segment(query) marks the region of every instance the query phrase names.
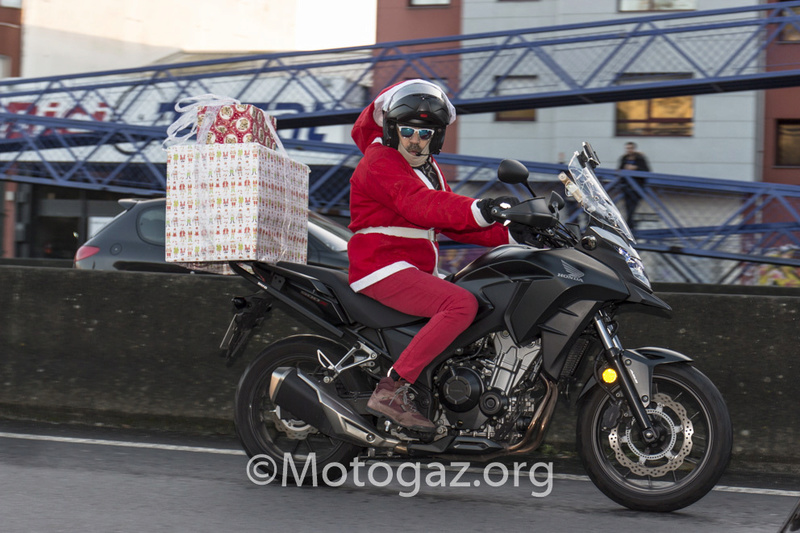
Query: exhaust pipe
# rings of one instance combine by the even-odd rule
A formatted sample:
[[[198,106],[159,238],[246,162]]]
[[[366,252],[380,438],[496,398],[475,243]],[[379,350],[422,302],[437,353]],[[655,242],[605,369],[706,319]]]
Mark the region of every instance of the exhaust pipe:
[[[399,440],[383,437],[377,433],[376,428],[350,407],[323,389],[319,384],[295,367],[280,367],[272,373],[269,394],[273,403],[286,410],[312,426],[325,435],[364,447],[393,448],[400,444]]]

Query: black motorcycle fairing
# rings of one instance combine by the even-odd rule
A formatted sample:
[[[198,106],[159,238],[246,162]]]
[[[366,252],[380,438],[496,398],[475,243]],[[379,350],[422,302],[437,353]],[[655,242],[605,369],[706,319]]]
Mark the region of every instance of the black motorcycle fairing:
[[[422,323],[412,326],[397,328],[386,328],[378,332],[382,337],[386,351],[388,352],[392,361],[396,361],[404,349],[406,348],[413,338],[419,331],[428,319],[419,319]]]
[[[524,343],[533,339],[539,332],[539,324],[545,322],[556,313],[573,302],[581,300],[598,301],[622,301],[629,297],[628,288],[615,271],[588,255],[572,249],[555,249],[543,250],[521,245],[507,245],[490,251],[468,265],[454,277],[454,282],[474,293],[483,293],[495,308],[504,309],[504,323],[516,342]]]
[[[530,272],[531,265],[527,258],[529,253],[542,251],[526,245],[509,245],[499,246],[490,250],[478,257],[451,277],[451,281],[467,288],[471,286],[484,286],[487,279],[496,281],[500,277],[513,277],[527,278],[538,275],[546,275],[546,273]],[[504,263],[503,270],[498,270],[493,267]]]
[[[541,326],[542,350],[542,372],[554,380],[558,379],[567,360],[566,356],[581,334],[588,326],[595,315],[602,307],[604,303],[600,301],[578,300],[561,309]]]
[[[618,313],[623,312],[638,312],[663,318],[672,318],[672,307],[652,293],[644,290],[635,285],[629,284],[630,296],[626,301],[621,303],[618,308]]]
[[[656,296],[650,288],[643,285],[641,281],[634,277],[614,243],[608,241],[598,234],[594,227],[589,227],[586,235],[593,235],[597,237],[595,241],[596,245],[588,248],[583,240],[579,245],[578,249],[604,264],[613,266],[616,272],[627,287],[628,297],[624,301],[620,301],[620,310],[635,311],[670,319],[672,310],[668,304]]]

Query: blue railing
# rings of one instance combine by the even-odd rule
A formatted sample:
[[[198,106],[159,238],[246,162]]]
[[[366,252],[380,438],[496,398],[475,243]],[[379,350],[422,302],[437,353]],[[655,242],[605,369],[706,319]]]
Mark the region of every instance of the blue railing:
[[[800,65],[765,65],[764,52],[787,29],[800,29],[800,15],[793,12],[799,1],[739,8],[645,16],[597,22],[438,38],[313,52],[289,52],[43,78],[0,81],[0,176],[21,180],[49,180],[58,185],[94,186],[112,189],[157,185],[163,178],[157,165],[165,160],[157,141],[174,118],[174,103],[183,97],[215,92],[257,105],[277,116],[280,129],[309,128],[285,135],[312,140],[345,141],[314,129],[324,125],[350,123],[378,89],[396,81],[419,75],[441,82],[462,112],[487,112],[505,109],[572,105],[663,96],[800,85]],[[654,80],[642,73],[674,73],[679,79]]]
[[[172,104],[181,98],[206,93],[219,93],[258,105],[279,117],[279,128],[349,123],[382,86],[411,77],[435,79],[445,87],[454,103],[464,112],[487,112],[517,108],[562,106],[666,96],[798,85],[800,65],[770,65],[764,61],[764,51],[788,29],[800,29],[800,15],[792,10],[800,1],[746,7],[656,15],[577,24],[386,43],[369,46],[309,52],[287,52],[54,77],[0,81],[0,112],[119,122],[142,125],[167,125],[172,119]],[[681,79],[653,80],[644,73],[673,73]],[[512,89],[503,84],[512,78],[515,82]]]
[[[174,118],[173,104],[180,98],[205,93],[219,93],[252,103],[276,115],[287,148],[315,169],[311,189],[313,205],[322,210],[347,210],[347,176],[360,156],[352,145],[324,143],[333,135],[320,126],[350,123],[381,87],[409,77],[426,77],[442,83],[461,112],[489,112],[498,110],[573,105],[666,96],[780,87],[800,84],[800,65],[769,65],[764,51],[787,29],[800,30],[799,0],[750,7],[638,17],[589,23],[380,44],[373,46],[310,52],[269,54],[56,77],[0,81],[0,179],[142,194],[159,194],[164,188],[164,153],[160,145],[166,127]],[[637,234],[642,248],[668,252],[675,271],[686,270],[689,277],[699,277],[687,258],[700,255],[741,265],[743,259],[798,266],[796,259],[770,257],[776,248],[797,245],[797,189],[747,183],[721,181],[614,172],[601,174],[618,197],[624,189],[637,200]],[[458,190],[477,196],[495,191],[498,185],[492,178],[497,160],[443,154],[440,161],[452,168]],[[681,216],[671,196],[679,193],[729,206],[706,222]],[[545,187],[561,166],[527,162]],[[676,79],[654,80],[642,73],[677,73]]]

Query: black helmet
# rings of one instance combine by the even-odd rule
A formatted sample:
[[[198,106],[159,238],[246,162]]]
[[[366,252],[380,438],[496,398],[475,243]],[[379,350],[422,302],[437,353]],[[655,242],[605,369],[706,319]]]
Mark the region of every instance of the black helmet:
[[[387,106],[383,122],[383,140],[386,145],[396,149],[399,143],[399,138],[397,128],[397,124],[405,124],[433,128],[435,133],[430,142],[430,154],[438,154],[444,142],[445,130],[452,120],[449,103],[444,92],[432,83],[421,81],[402,86],[393,94]]]

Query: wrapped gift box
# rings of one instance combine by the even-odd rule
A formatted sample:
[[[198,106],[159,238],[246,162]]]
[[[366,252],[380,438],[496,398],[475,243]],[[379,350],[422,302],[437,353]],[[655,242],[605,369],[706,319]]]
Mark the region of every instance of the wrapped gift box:
[[[271,130],[276,131],[276,121],[274,117],[265,114],[262,110],[248,104],[230,104],[219,106],[203,106],[198,108],[197,115],[197,142],[201,144],[219,144],[256,142],[272,149],[276,149],[277,143],[266,122],[270,121],[272,126]]]
[[[166,261],[182,263],[187,266],[225,274],[233,274],[226,262],[233,260],[273,262],[282,261],[305,263],[307,252],[308,167],[258,143],[236,144],[194,144],[173,146],[168,149],[166,232]]]

